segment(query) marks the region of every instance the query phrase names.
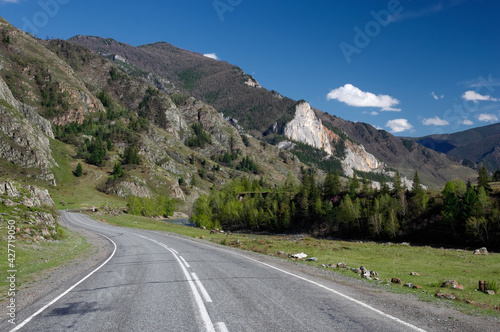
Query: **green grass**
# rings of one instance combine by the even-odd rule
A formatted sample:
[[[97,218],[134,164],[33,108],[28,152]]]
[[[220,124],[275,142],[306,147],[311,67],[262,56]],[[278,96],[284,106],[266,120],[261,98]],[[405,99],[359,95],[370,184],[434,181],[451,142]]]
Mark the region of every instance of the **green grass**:
[[[220,244],[270,255],[278,256],[278,251],[283,251],[289,254],[304,252],[310,257],[317,257],[319,261],[302,263],[319,267],[323,264],[335,264],[342,262],[353,268],[365,267],[379,273],[380,283],[389,283],[392,278],[399,278],[405,283],[411,283],[421,286],[421,290],[412,289],[393,284],[390,289],[397,292],[408,292],[418,295],[424,301],[437,301],[435,294],[439,291],[454,294],[458,299],[452,302],[465,312],[500,316],[499,310],[494,307],[500,307],[500,294],[492,296],[476,291],[479,280],[485,280],[493,284],[500,284],[500,255],[495,253],[485,256],[473,255],[472,251],[468,251],[425,247],[404,246],[399,244],[383,244],[371,242],[353,242],[316,239],[311,237],[275,236],[248,234],[211,234],[206,230],[178,225],[143,217],[126,215],[118,216],[101,216],[102,220],[118,226],[155,230],[176,233],[191,237],[200,238]],[[440,286],[447,280],[454,280],[464,286],[464,290],[447,289]],[[356,278],[361,278],[350,270],[333,268],[339,273]],[[411,276],[409,272],[417,272],[421,276]],[[474,301],[477,305],[468,305],[465,301]],[[378,281],[366,281],[374,283]]]
[[[47,276],[50,272],[62,266],[73,259],[91,254],[91,247],[84,237],[75,234],[61,227],[63,239],[62,241],[31,242],[18,237],[15,243],[16,282],[17,290],[30,287],[33,282]],[[7,281],[9,267],[7,259],[7,242],[3,236],[0,240],[0,247],[2,250],[0,256],[0,303],[6,299],[9,284]],[[2,233],[6,233],[6,228],[4,228]]]
[[[115,195],[110,195],[100,192],[96,189],[98,185],[107,181],[109,174],[95,166],[82,163],[84,168],[84,175],[80,177],[76,177],[73,173],[79,161],[73,158],[74,152],[72,147],[56,140],[51,140],[51,146],[54,158],[59,166],[52,169],[56,179],[57,186],[48,188],[57,209],[89,208],[93,206],[100,207],[104,206],[113,207],[125,207],[126,201]],[[65,205],[60,203],[65,201]]]

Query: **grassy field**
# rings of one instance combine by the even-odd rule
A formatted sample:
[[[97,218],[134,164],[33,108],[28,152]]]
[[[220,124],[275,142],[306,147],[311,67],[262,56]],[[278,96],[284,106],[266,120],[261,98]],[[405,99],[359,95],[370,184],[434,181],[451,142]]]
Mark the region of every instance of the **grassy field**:
[[[365,281],[367,282],[389,284],[392,278],[400,278],[404,284],[411,283],[421,286],[423,289],[411,289],[398,284],[390,284],[393,291],[414,293],[426,301],[437,301],[435,294],[439,292],[456,295],[456,301],[442,300],[458,305],[464,312],[500,316],[500,294],[490,295],[477,291],[479,279],[488,281],[491,287],[499,291],[496,285],[500,285],[500,254],[492,254],[479,256],[470,251],[414,246],[407,246],[400,244],[365,242],[352,242],[317,239],[305,236],[277,236],[246,234],[211,234],[207,230],[177,225],[153,219],[130,215],[108,216],[102,215],[100,219],[115,225],[136,228],[165,231],[207,240],[224,245],[289,259],[287,254],[305,253],[310,257],[317,257],[318,261],[302,263],[327,269],[321,266],[343,262],[353,268],[363,267],[378,272],[380,281]],[[441,285],[448,280],[454,280],[464,286],[464,290],[445,288]],[[332,268],[337,272],[356,278],[361,278],[351,270]],[[410,272],[417,272],[421,276],[411,276]]]
[[[61,226],[63,241],[51,241],[35,243],[30,241],[26,242],[18,238],[15,243],[15,253],[16,285],[18,290],[29,287],[34,281],[47,276],[49,272],[62,266],[73,259],[87,255],[91,249],[85,238],[73,233],[62,227]],[[7,257],[7,250],[2,250],[0,257],[0,302],[5,301],[9,284],[7,281],[9,267]],[[0,248],[7,248],[7,242],[0,239]]]

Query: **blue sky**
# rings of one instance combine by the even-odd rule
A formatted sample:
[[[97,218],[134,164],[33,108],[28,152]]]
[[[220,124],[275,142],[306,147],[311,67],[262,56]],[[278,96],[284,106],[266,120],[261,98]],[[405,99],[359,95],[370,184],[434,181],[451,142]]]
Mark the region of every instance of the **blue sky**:
[[[430,134],[455,132],[498,122],[500,118],[500,36],[499,32],[500,0],[390,0],[381,1],[271,0],[174,0],[152,1],[38,0],[0,0],[0,15],[18,27],[35,33],[40,38],[52,37],[66,39],[78,34],[110,37],[136,46],[163,40],[179,47],[204,54],[215,54],[219,60],[237,65],[250,74],[263,86],[296,100],[305,99],[314,107],[348,120],[366,122],[400,136],[421,136]]]

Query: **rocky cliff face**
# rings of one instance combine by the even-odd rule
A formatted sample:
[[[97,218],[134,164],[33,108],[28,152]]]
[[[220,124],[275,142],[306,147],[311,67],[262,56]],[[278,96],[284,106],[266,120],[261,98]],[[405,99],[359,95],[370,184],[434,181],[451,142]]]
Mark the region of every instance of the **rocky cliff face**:
[[[28,239],[32,239],[36,241],[49,239],[57,234],[57,224],[55,215],[52,209],[54,203],[47,190],[28,185],[22,185],[14,181],[0,180],[0,205],[3,205],[3,213],[0,218],[15,221],[16,231],[16,235]]]
[[[341,161],[344,173],[347,176],[353,176],[353,169],[364,172],[383,172],[385,165],[365,150],[364,146],[355,144],[350,141],[346,140],[345,143],[345,158]]]
[[[0,79],[0,135],[3,137],[0,141],[0,157],[16,165],[26,168],[32,168],[38,170],[40,178],[46,180],[55,186],[55,180],[50,168],[57,165],[52,156],[49,139],[54,137],[52,131],[50,122],[43,118],[31,107],[17,101],[13,96],[7,85],[1,77]]]
[[[305,102],[301,102],[296,107],[295,115],[294,119],[285,125],[284,134],[287,138],[308,144],[316,148],[324,150],[328,155],[332,155],[332,149],[328,135],[321,121],[316,116],[309,103]]]
[[[283,132],[284,136],[292,140],[308,144],[314,147],[325,151],[329,156],[333,157],[334,151],[334,144],[341,142],[341,138],[336,134],[324,126],[322,122],[311,107],[307,102],[301,102],[296,107],[294,119],[285,125]],[[352,176],[353,169],[365,172],[383,172],[385,165],[371,154],[367,152],[363,146],[355,144],[348,140],[344,140],[344,157],[341,161],[343,170],[346,176]],[[285,143],[280,146],[287,146]]]

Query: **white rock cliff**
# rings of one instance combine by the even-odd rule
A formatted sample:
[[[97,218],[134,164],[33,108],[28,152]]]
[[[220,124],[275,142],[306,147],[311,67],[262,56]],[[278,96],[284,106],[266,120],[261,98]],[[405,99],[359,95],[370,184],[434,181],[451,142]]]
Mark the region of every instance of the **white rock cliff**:
[[[316,148],[324,150],[327,154],[332,155],[332,148],[326,131],[320,119],[316,115],[308,102],[301,102],[296,107],[296,111],[294,119],[287,124],[284,129],[284,135],[290,139],[308,144]]]

